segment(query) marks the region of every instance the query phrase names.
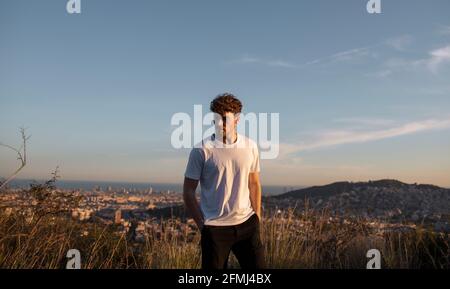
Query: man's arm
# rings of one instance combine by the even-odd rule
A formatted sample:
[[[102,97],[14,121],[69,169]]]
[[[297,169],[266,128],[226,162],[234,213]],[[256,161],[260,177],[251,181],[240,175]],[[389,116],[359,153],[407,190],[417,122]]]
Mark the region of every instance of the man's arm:
[[[183,197],[187,213],[191,216],[192,216],[197,225],[200,231],[202,229],[204,222],[203,214],[201,212],[199,205],[195,196],[195,192],[199,181],[185,177],[184,181],[183,190]]]
[[[261,195],[262,193],[259,175],[259,172],[254,172],[249,174],[249,184],[250,198],[251,204],[255,212],[259,218],[261,221],[262,219],[261,204]]]

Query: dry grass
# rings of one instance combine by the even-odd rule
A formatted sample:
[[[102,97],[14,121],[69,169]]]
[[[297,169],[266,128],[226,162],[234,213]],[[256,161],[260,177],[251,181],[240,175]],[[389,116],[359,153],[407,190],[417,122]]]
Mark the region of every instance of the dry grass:
[[[165,229],[160,237],[151,232],[142,243],[131,242],[127,234],[118,232],[117,227],[96,222],[82,223],[63,216],[48,215],[32,220],[19,213],[6,214],[3,210],[0,214],[0,268],[64,268],[67,261],[66,252],[72,248],[80,249],[82,259],[82,268],[200,268],[199,233],[195,236],[193,241],[172,237]],[[292,209],[284,213],[265,216],[261,230],[263,242],[265,246],[266,261],[269,268],[365,268],[367,260],[366,251],[375,247],[382,252],[382,268],[450,268],[450,258],[449,237],[421,229],[405,233],[392,233],[380,236],[375,234],[362,220],[346,220],[332,218],[325,212],[306,211],[300,216],[295,216]],[[231,255],[229,267],[238,267],[236,259]],[[169,222],[163,222],[161,226],[170,226]]]

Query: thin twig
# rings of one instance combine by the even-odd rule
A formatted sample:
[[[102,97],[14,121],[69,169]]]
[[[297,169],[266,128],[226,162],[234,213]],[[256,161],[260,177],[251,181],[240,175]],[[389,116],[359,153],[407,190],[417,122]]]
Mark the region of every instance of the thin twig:
[[[20,164],[18,168],[4,181],[0,184],[0,192],[6,185],[6,184],[13,180],[18,174],[26,165],[27,161],[26,147],[26,143],[31,136],[27,136],[25,132],[26,128],[22,127],[20,129],[22,140],[22,144],[19,149],[17,149],[11,146],[6,144],[0,143],[0,146],[2,146],[10,149],[17,153],[17,159],[20,160]]]

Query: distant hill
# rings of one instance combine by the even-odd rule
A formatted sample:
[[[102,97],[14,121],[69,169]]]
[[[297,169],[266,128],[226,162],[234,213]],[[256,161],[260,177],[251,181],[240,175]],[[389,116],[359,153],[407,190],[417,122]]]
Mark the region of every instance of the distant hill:
[[[404,220],[416,222],[429,222],[449,226],[450,216],[450,189],[426,184],[407,184],[397,180],[383,179],[374,181],[362,182],[337,182],[321,186],[317,186],[291,191],[280,195],[263,198],[267,208],[283,208],[295,206],[299,210],[303,210],[306,206],[315,209],[328,209],[333,213],[340,215],[349,215],[388,220]]]
[[[357,190],[369,188],[403,189],[411,187],[419,189],[430,190],[444,190],[446,189],[437,186],[426,184],[407,184],[397,180],[391,179],[382,179],[380,180],[371,181],[365,182],[349,182],[345,181],[341,182],[337,182],[326,185],[320,186],[314,186],[302,189],[290,191],[273,197],[271,198],[278,198],[280,199],[289,197],[290,198],[303,199],[307,198],[328,197],[340,194],[354,190]]]

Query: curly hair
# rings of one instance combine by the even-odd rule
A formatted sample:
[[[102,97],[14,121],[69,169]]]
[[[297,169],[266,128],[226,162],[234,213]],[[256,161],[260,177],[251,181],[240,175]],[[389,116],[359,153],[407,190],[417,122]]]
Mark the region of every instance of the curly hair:
[[[223,93],[214,98],[214,99],[210,104],[210,110],[215,113],[217,113],[221,115],[223,115],[228,112],[230,112],[235,113],[233,114],[240,113],[242,110],[242,104],[240,100],[236,98],[233,94],[229,93]]]

